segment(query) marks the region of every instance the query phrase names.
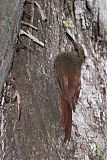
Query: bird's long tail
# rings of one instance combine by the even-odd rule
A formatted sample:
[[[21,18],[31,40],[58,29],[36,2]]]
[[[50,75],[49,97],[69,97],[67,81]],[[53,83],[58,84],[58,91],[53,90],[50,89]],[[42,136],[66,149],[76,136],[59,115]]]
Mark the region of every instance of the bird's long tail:
[[[70,141],[71,136],[72,122],[72,110],[70,105],[68,101],[63,98],[61,100],[61,105],[60,103],[61,107],[61,112],[62,112],[61,116],[61,120],[60,121],[61,125],[64,129],[65,136],[64,139],[65,144],[67,140]]]

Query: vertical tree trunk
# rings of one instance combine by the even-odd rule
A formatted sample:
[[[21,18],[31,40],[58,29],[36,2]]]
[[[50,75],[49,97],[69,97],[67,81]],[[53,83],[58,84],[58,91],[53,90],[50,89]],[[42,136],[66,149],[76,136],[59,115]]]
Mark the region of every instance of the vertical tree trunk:
[[[17,50],[14,56],[13,66],[11,72],[13,78],[15,78],[15,83],[17,84],[19,93],[21,98],[21,117],[20,121],[17,121],[18,115],[17,103],[15,102],[11,104],[5,102],[2,109],[1,120],[1,128],[2,138],[1,136],[2,143],[1,148],[2,152],[1,156],[3,160],[15,159],[20,160],[52,159],[77,160],[83,159],[86,160],[103,160],[107,160],[107,124],[106,116],[107,100],[106,92],[107,84],[106,80],[107,78],[107,56],[106,49],[107,51],[106,42],[106,19],[103,5],[99,4],[99,1],[75,0],[74,1],[46,0],[38,0],[36,5],[27,1],[25,2],[23,20],[33,25],[38,28],[38,32],[26,26],[21,26],[22,29],[27,32],[27,30],[46,45],[43,47],[33,42],[25,36],[20,37],[28,47],[23,49],[20,42],[18,43]],[[82,45],[84,49],[86,58],[85,62],[82,68],[81,87],[81,91],[79,101],[76,107],[76,111],[73,115],[73,128],[71,140],[68,145],[62,145],[63,141],[63,136],[60,132],[59,125],[59,97],[60,93],[55,76],[53,65],[54,60],[59,51],[59,42],[60,28],[64,22],[65,26],[65,30],[68,29]],[[43,19],[45,15],[47,19]],[[40,4],[39,8],[37,4]],[[102,19],[104,16],[104,22]],[[29,50],[34,50],[33,52]]]
[[[24,160],[28,159],[28,160],[32,159],[36,160],[41,159],[56,159],[57,155],[57,151],[55,147],[58,138],[56,135],[56,129],[59,123],[58,98],[58,93],[57,95],[55,80],[53,72],[53,61],[55,57],[59,50],[59,25],[58,19],[60,15],[60,6],[62,9],[62,5],[59,1],[53,0],[55,1],[46,1],[42,0],[36,2],[40,5],[41,9],[36,5],[32,3],[26,2],[24,8],[23,22],[24,21],[32,24],[39,29],[36,31],[23,25],[22,28],[25,31],[29,30],[31,34],[32,34],[45,44],[45,48],[35,43],[25,36],[21,36],[20,39],[25,42],[30,49],[31,47],[34,52],[32,52],[27,49],[22,49],[20,42],[17,47],[17,50],[14,56],[13,66],[11,72],[13,78],[14,76],[21,98],[21,106],[22,108],[21,113],[21,117],[20,121],[17,121],[17,117],[18,113],[17,105],[12,107],[12,104],[9,108],[9,104],[5,104],[6,106],[6,111],[3,112],[2,118],[6,117],[5,118],[5,128],[3,140],[2,148],[4,155],[3,159],[15,159]],[[43,14],[46,16],[47,20],[44,21],[41,14]]]
[[[15,1],[9,0],[1,0],[0,5],[0,94],[1,92],[4,80],[6,76],[9,69],[10,64],[11,64],[14,50],[15,46],[14,48],[16,42],[17,34],[19,31],[19,21],[21,16],[23,3],[22,4],[22,0],[13,0]]]

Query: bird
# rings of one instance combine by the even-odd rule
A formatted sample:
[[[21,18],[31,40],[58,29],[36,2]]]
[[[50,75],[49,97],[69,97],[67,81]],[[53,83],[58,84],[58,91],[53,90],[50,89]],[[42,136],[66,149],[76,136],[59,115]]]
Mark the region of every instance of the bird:
[[[54,68],[56,73],[56,77],[60,87],[61,93],[60,103],[61,111],[60,125],[63,127],[64,135],[64,142],[70,141],[72,128],[72,111],[76,112],[75,111],[77,102],[78,102],[80,90],[81,84],[81,67],[84,61],[85,57],[84,50],[81,44],[77,41],[75,41],[66,31],[67,40],[68,38],[68,43],[65,48],[65,51],[59,53],[56,57],[54,61]],[[72,46],[71,44],[72,41]]]

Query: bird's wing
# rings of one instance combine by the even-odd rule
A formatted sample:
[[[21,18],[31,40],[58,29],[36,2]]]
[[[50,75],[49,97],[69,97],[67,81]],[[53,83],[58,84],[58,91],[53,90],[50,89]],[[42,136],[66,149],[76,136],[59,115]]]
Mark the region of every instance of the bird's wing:
[[[72,75],[72,73],[69,77],[69,85],[68,86],[69,90],[69,94],[67,95],[67,99],[72,107],[74,112],[75,110],[75,106],[79,98],[80,88],[80,75],[79,75],[75,73],[75,75]]]
[[[75,74],[69,73],[71,74],[65,74],[61,75],[61,82],[60,83],[62,84],[60,84],[63,96],[64,96],[64,98],[70,102],[70,105],[72,103],[73,104],[77,103],[79,97],[80,87],[80,76],[77,75],[79,74]]]
[[[67,99],[68,101],[72,107],[76,105],[75,104],[77,103],[79,97],[80,89],[80,73],[75,71],[72,70],[74,69],[69,69],[70,66],[66,66],[66,69],[61,63],[57,63],[57,60],[55,64],[55,68],[57,76],[57,77],[61,90],[62,95],[66,101]]]

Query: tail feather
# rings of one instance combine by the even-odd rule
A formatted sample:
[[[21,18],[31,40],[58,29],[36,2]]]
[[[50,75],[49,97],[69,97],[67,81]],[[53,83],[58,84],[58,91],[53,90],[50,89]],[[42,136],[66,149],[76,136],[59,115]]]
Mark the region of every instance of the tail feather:
[[[62,127],[64,128],[65,137],[64,138],[64,142],[66,142],[68,140],[69,141],[71,137],[72,122],[72,110],[70,105],[68,101],[63,98],[61,100],[61,112],[62,110],[61,118],[60,122]]]

